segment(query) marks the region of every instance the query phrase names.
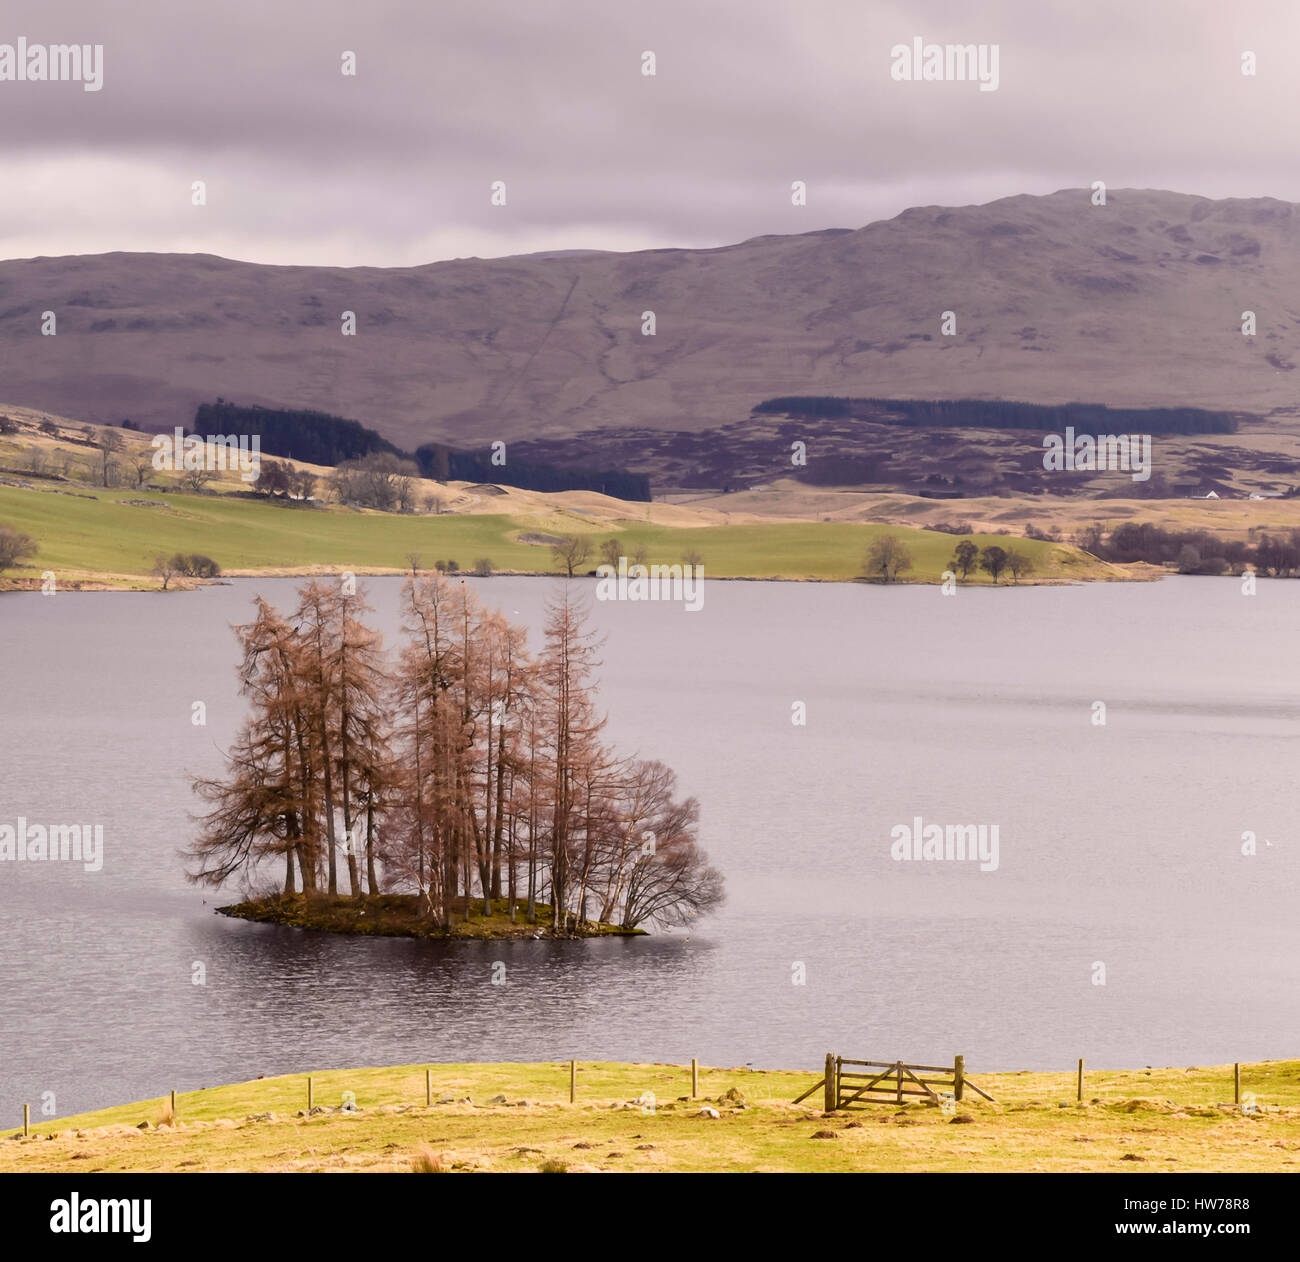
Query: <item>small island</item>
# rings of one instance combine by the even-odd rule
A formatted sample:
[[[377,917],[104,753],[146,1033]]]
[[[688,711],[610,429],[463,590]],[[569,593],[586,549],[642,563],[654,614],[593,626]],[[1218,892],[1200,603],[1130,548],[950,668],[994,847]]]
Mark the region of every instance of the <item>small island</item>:
[[[577,938],[644,934],[643,925],[687,925],[722,902],[724,881],[697,842],[698,803],[679,796],[675,773],[663,763],[621,754],[604,742],[595,694],[596,640],[585,624],[587,610],[566,581],[548,605],[539,652],[530,653],[527,632],[484,605],[467,585],[437,571],[411,574],[402,590],[402,639],[391,654],[365,618],[370,609],[351,574],[302,585],[298,607],[287,616],[259,597],[253,622],[235,629],[242,652],[238,678],[251,709],[227,754],[224,775],[194,779],[196,794],[208,805],[188,852],[190,881],[215,888],[241,881],[244,901],[219,908],[222,914],[253,921],[352,935],[460,938]]]
[[[448,921],[431,920],[415,894],[386,894],[356,898],[320,896],[309,900],[300,895],[276,894],[217,908],[219,915],[311,931],[379,937],[498,939],[547,939],[645,935],[646,930],[598,921],[567,922],[563,929],[554,929],[554,908],[541,903],[534,906],[534,919],[528,920],[525,906],[515,906],[514,913],[503,903],[485,911],[483,900],[452,899]]]

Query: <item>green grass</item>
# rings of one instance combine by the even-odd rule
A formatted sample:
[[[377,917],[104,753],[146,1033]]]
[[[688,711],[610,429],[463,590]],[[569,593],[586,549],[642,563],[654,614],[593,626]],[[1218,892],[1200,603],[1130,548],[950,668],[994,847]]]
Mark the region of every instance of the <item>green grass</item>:
[[[658,1064],[580,1063],[575,1104],[569,1104],[567,1063],[431,1065],[434,1105],[426,1106],[424,1065],[313,1073],[313,1101],[322,1112],[308,1117],[306,1075],[270,1078],[178,1094],[175,1126],[165,1123],[168,1099],[161,1098],[57,1120],[34,1119],[32,1136],[0,1142],[0,1171],[409,1170],[430,1155],[451,1170],[532,1171],[551,1161],[573,1170],[683,1171],[1016,1170],[1075,1171],[1255,1171],[1300,1169],[1300,1061],[1242,1065],[1242,1088],[1255,1094],[1258,1111],[1250,1115],[1232,1107],[1232,1067],[1088,1072],[1084,1105],[1076,1105],[1074,1073],[970,1074],[996,1101],[968,1100],[957,1108],[971,1123],[959,1126],[932,1106],[885,1103],[823,1115],[819,1091],[800,1106],[792,1101],[820,1078],[820,1070],[796,1072],[701,1067],[699,1098],[690,1101],[690,1067]],[[357,1111],[339,1111],[350,1092]],[[722,1116],[698,1116],[706,1103]]]
[[[357,899],[347,896],[316,895],[308,900],[301,895],[276,894],[216,909],[222,914],[259,923],[272,923],[306,930],[365,936],[445,937],[485,939],[554,937],[640,936],[646,932],[597,921],[583,921],[580,928],[556,936],[550,929],[551,907],[538,903],[534,922],[528,923],[525,903],[517,902],[515,920],[511,920],[506,900],[494,899],[492,915],[484,915],[482,898],[452,900],[452,926],[448,931],[429,921],[420,911],[418,896],[398,894],[372,895]]]
[[[0,486],[0,521],[32,536],[40,547],[36,557],[7,577],[33,579],[46,569],[57,574],[135,579],[144,586],[155,555],[198,551],[213,557],[225,571],[302,572],[317,568],[363,572],[401,571],[408,566],[408,554],[417,553],[428,568],[438,559],[453,559],[467,569],[482,556],[504,571],[554,572],[550,548],[516,542],[514,534],[539,528],[536,520],[497,514],[398,515],[329,509],[309,510],[231,497],[96,490],[95,498]],[[652,563],[678,563],[689,548],[701,553],[707,577],[852,579],[861,574],[869,541],[881,532],[903,537],[915,560],[907,581],[937,582],[949,563],[957,537],[903,527],[849,523],[768,523],[684,528],[629,521],[619,530],[570,521],[568,529],[588,528],[595,542],[615,534],[632,548],[644,543]],[[1065,545],[1018,539],[1013,542],[1036,562],[1035,580],[1122,578],[1122,572]],[[1012,543],[1007,536],[972,535],[976,545]],[[124,502],[135,499],[159,500],[165,507],[139,507]]]

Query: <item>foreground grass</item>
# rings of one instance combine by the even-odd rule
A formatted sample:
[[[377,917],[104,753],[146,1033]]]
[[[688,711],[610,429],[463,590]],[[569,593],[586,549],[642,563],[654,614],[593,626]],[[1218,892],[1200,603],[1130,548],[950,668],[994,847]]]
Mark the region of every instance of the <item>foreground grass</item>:
[[[333,1071],[312,1076],[316,1114],[306,1117],[307,1078],[299,1074],[179,1094],[175,1126],[167,1121],[167,1100],[144,1102],[35,1125],[30,1139],[10,1131],[0,1145],[0,1171],[409,1171],[418,1166],[432,1170],[533,1171],[558,1162],[571,1171],[1282,1171],[1300,1168],[1300,1060],[1242,1066],[1242,1089],[1254,1093],[1260,1111],[1249,1115],[1231,1107],[1232,1067],[1089,1073],[1083,1106],[1076,1105],[1074,1074],[971,1074],[997,1101],[969,1100],[958,1108],[970,1124],[958,1124],[930,1106],[881,1104],[827,1116],[820,1111],[820,1092],[801,1105],[791,1104],[820,1074],[701,1068],[699,1099],[689,1101],[690,1068],[658,1064],[581,1063],[575,1104],[568,1103],[568,1064],[471,1064],[431,1066],[434,1105],[425,1105],[425,1066]],[[356,1112],[339,1111],[348,1091],[355,1097]],[[699,1116],[706,1104],[721,1116]]]
[[[678,564],[689,549],[701,554],[707,577],[849,580],[861,575],[870,540],[885,532],[902,538],[915,562],[905,580],[936,583],[951,561],[957,537],[908,527],[850,522],[762,522],[685,528],[633,519],[595,524],[573,514],[544,519],[501,513],[414,515],[299,508],[224,495],[158,494],[100,489],[73,494],[0,485],[0,520],[37,540],[38,554],[5,578],[32,583],[47,569],[62,577],[135,576],[137,587],[157,586],[147,575],[158,553],[202,552],[232,573],[305,573],[317,570],[375,573],[408,571],[413,552],[427,568],[438,558],[451,558],[467,569],[484,557],[498,569],[534,573],[555,571],[549,546],[519,541],[519,536],[539,532],[587,532],[594,542],[616,536],[630,551],[643,544],[653,564]],[[1020,548],[1035,564],[1034,582],[1129,578],[1125,572],[1066,545],[979,534],[968,536],[979,548],[991,543]],[[972,583],[988,584],[987,575],[971,575]]]

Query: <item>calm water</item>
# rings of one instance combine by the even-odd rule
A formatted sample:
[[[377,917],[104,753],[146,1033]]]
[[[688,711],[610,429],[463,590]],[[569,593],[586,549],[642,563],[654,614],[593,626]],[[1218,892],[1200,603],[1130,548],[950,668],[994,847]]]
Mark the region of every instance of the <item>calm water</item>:
[[[938,1063],[961,1051],[972,1073],[1011,1068],[1201,1064],[1295,1055],[1300,1016],[1300,829],[1295,826],[1300,725],[1300,583],[1265,583],[1248,599],[1234,580],[1172,579],[1156,584],[991,591],[711,582],[702,613],[657,604],[594,604],[593,620],[606,635],[601,676],[612,741],[671,764],[702,805],[702,840],[728,880],[729,904],[689,934],[633,941],[454,944],[336,939],[229,921],[211,912],[219,897],[185,885],[180,857],[194,807],[185,773],[215,774],[242,713],[230,623],[247,620],[255,591],[291,606],[292,580],[248,581],[186,594],[15,595],[0,600],[0,821],[102,822],[105,866],[93,875],[72,864],[0,864],[0,1127],[53,1091],[58,1114],[254,1076],[347,1066],[446,1060],[631,1059],[817,1068],[824,1053]],[[919,815],[927,822],[999,825],[999,866],[891,860],[890,829]],[[488,579],[476,585],[509,616],[537,628],[550,580]],[[396,633],[397,580],[367,582],[389,642]],[[193,701],[207,703],[208,727],[190,725]],[[807,703],[807,727],[791,725],[792,702]],[[493,961],[507,962],[507,985],[490,985]],[[1239,852],[1247,829],[1259,837],[1255,858]],[[1090,722],[1094,700],[1109,707],[1104,728]],[[194,962],[205,964],[206,986],[191,984]],[[1092,985],[1094,962],[1106,965],[1106,985]]]

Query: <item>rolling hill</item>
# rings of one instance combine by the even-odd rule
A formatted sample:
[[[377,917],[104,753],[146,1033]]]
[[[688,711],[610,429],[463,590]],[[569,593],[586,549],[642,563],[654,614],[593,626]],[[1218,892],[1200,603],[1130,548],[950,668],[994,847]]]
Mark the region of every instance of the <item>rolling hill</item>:
[[[708,429],[743,420],[757,401],[787,393],[1101,402],[1128,406],[1187,405],[1294,416],[1295,364],[1300,354],[1300,207],[1269,198],[1217,201],[1172,192],[1115,190],[1104,207],[1092,206],[1087,189],[1017,197],[965,208],[922,207],[862,228],[762,237],[720,249],[572,253],[451,261],[398,269],[264,266],[203,255],[116,254],[0,261],[0,361],[5,398],[102,423],[130,418],[151,429],[187,422],[199,402],[223,396],[245,403],[320,409],[357,419],[408,449],[432,438],[474,446],[494,439],[561,438],[600,428]],[[39,335],[44,311],[57,313],[57,337]],[[340,335],[342,312],[356,312],[357,336]],[[1257,336],[1240,334],[1245,310],[1258,316]],[[956,336],[939,333],[943,311],[956,314]],[[655,312],[655,336],[641,334],[646,311]]]

